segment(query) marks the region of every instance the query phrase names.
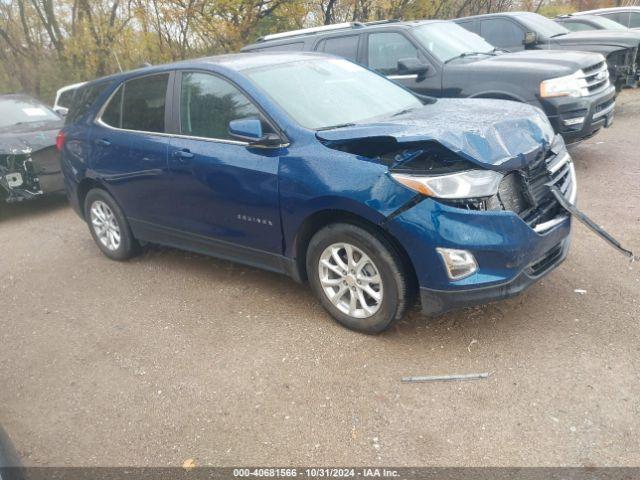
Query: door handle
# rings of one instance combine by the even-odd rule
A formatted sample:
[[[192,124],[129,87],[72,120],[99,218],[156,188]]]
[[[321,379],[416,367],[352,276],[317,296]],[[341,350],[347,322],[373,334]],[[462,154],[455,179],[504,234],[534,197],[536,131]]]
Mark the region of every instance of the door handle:
[[[172,155],[176,158],[183,160],[185,160],[192,159],[195,155],[188,150],[189,149],[184,149],[182,150],[178,150],[174,151]]]
[[[95,141],[96,145],[100,146],[107,147],[111,145],[111,142],[105,139],[98,139]]]

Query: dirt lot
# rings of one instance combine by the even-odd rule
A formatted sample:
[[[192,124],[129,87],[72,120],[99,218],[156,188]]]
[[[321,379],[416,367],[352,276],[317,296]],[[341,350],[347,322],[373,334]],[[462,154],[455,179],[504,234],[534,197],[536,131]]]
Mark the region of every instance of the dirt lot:
[[[557,270],[517,299],[428,319],[416,312],[390,332],[374,337],[353,333],[335,324],[304,287],[278,275],[171,249],[151,248],[133,262],[115,263],[101,255],[84,225],[60,197],[11,207],[0,222],[0,419],[27,465],[179,465],[190,457],[201,465],[505,465],[640,465],[640,269],[577,223],[570,258]],[[626,245],[640,253],[640,91],[625,91],[620,98],[615,126],[573,150],[578,173],[580,206]],[[493,371],[490,380],[458,383],[400,384],[401,376]]]

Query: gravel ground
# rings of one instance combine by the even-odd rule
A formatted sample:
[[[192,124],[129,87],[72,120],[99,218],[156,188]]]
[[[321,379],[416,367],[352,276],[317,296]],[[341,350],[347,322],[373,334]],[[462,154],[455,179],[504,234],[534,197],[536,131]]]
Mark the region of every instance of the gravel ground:
[[[373,337],[350,332],[333,322],[305,287],[278,275],[172,249],[148,248],[142,256],[126,263],[111,262],[99,253],[85,226],[60,197],[9,207],[0,223],[0,303],[0,420],[27,465],[50,466],[180,465],[190,457],[199,465],[242,465],[549,466],[640,465],[640,270],[576,222],[572,252],[561,267],[516,299],[428,319],[415,312],[389,332]],[[620,96],[615,126],[572,150],[578,173],[580,207],[629,247],[640,253],[640,91],[626,91]],[[488,380],[451,383],[401,384],[401,376],[478,372],[493,372]]]

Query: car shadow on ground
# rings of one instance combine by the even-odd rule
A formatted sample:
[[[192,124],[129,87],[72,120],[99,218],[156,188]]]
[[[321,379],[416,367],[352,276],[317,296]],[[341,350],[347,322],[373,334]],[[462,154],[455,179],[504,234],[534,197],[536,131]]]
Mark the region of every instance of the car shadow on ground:
[[[27,217],[33,217],[39,215],[46,215],[68,207],[69,205],[66,195],[63,193],[44,196],[32,200],[8,204],[3,201],[0,204],[0,222],[4,222]]]
[[[356,335],[375,341],[420,344],[425,347],[434,342],[466,342],[465,347],[480,335],[489,336],[498,329],[504,332],[512,329],[508,325],[513,311],[530,302],[544,302],[544,285],[540,290],[534,286],[531,293],[526,292],[514,299],[452,311],[438,316],[425,316],[422,311],[418,298],[402,320],[395,323],[386,331],[377,335],[368,335],[351,331],[339,325],[322,307],[311,291],[307,283],[299,284],[287,276],[216,258],[163,246],[149,244],[144,246],[143,255],[132,260],[135,264],[153,262],[161,269],[209,283],[216,288],[223,284],[227,287],[241,283],[243,291],[267,298],[279,298],[291,310],[305,313],[299,317],[300,322],[308,322],[310,327],[316,326],[329,329],[326,333],[332,336]],[[278,317],[273,315],[272,320],[278,321]],[[512,335],[519,335],[516,330]]]

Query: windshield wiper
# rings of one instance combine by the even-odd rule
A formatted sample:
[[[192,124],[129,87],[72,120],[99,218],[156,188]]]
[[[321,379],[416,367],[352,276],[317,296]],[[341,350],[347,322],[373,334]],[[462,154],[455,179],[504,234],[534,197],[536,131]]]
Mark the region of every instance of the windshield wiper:
[[[465,52],[460,54],[445,61],[444,60],[444,64],[446,64],[454,60],[470,56],[481,55],[495,56],[497,54],[490,51],[488,52]]]
[[[393,114],[392,117],[396,117],[410,112],[416,109],[417,108],[413,107],[411,108],[407,108],[402,110],[398,112]]]
[[[566,35],[566,33],[559,33],[555,34],[548,38],[555,38],[561,36]]]
[[[337,124],[337,125],[322,127],[315,130],[317,131],[321,131],[335,129],[354,126],[357,124],[353,123],[345,123],[343,124]]]

